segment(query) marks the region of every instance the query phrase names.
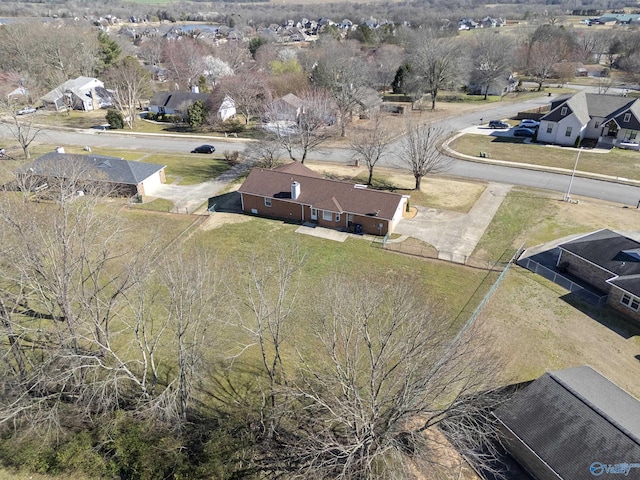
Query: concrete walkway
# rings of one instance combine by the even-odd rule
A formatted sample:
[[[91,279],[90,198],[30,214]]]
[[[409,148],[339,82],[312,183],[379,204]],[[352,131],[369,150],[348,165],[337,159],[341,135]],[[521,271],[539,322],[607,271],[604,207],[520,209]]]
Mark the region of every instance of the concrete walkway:
[[[471,255],[507,194],[511,190],[511,185],[490,183],[473,207],[467,214],[433,209],[419,209],[418,213],[413,219],[405,218],[399,223],[393,232],[416,238],[430,244],[438,250],[438,258],[452,262],[464,264]]]

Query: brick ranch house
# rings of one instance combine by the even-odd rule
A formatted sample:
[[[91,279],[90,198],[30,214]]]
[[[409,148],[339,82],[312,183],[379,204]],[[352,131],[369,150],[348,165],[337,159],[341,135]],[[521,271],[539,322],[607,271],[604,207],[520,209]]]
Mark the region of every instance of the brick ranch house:
[[[80,182],[108,184],[113,190],[113,195],[123,196],[142,195],[152,195],[157,186],[165,183],[165,165],[132,161],[128,161],[121,158],[99,155],[86,155],[65,153],[60,150],[48,153],[38,158],[23,168],[17,175],[28,175],[37,180],[32,186],[43,185],[55,178],[63,179],[72,178]]]
[[[239,190],[243,211],[256,215],[303,223],[312,223],[322,227],[383,236],[391,232],[401,219],[409,196],[369,189],[364,185],[326,179],[297,161],[271,170],[254,167]]]
[[[607,305],[636,320],[640,320],[640,242],[606,229],[602,229],[559,245],[560,253],[557,262],[557,267],[571,274],[601,292],[607,294]]]

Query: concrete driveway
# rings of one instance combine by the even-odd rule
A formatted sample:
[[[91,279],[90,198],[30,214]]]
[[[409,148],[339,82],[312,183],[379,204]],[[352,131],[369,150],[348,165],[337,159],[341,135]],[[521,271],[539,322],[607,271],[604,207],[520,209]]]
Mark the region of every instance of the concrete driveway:
[[[393,232],[416,238],[430,244],[438,250],[438,258],[452,262],[464,264],[473,252],[502,202],[511,188],[511,185],[490,183],[470,211],[466,214],[448,211],[418,207],[418,214],[413,218],[403,218]]]
[[[174,205],[173,213],[192,213],[195,211],[212,197],[216,195],[226,186],[250,167],[245,164],[238,164],[226,171],[216,178],[199,184],[191,185],[185,185],[163,184],[154,188],[153,197],[161,198],[172,201]]]

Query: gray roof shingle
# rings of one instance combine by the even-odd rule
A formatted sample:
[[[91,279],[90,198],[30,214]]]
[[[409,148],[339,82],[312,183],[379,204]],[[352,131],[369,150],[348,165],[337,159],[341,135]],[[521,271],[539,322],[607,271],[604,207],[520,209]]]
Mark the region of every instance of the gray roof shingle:
[[[120,158],[100,155],[87,155],[50,152],[38,158],[25,167],[23,171],[29,171],[38,175],[63,177],[70,174],[72,169],[75,175],[81,174],[83,180],[105,181],[105,179],[113,183],[131,185],[137,185],[164,168],[165,166],[157,164],[129,161]]]
[[[603,229],[559,245],[560,249],[574,254],[610,272],[614,275],[624,276],[629,275],[640,274],[640,258],[639,256],[624,252],[640,249],[640,243],[632,239],[607,229]]]
[[[593,478],[589,468],[593,463],[614,464],[640,462],[640,402],[588,366],[582,366],[545,374],[513,397],[494,412],[495,416],[562,479],[572,480]],[[632,469],[626,478],[640,479],[640,469]]]

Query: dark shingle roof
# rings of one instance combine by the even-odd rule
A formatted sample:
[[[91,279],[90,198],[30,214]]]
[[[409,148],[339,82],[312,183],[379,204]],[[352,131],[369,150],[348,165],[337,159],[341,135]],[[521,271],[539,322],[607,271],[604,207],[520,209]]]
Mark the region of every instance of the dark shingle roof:
[[[359,215],[369,215],[388,220],[392,219],[401,201],[403,196],[398,194],[365,188],[346,182],[332,180],[311,176],[303,170],[309,170],[302,165],[288,164],[294,166],[280,167],[285,170],[268,170],[255,167],[239,189],[240,193],[250,194],[269,198],[286,199],[290,201],[340,213],[351,213]],[[300,194],[297,200],[291,200],[291,185],[295,180],[300,184]],[[296,174],[293,169],[297,169],[301,172]]]
[[[205,102],[209,99],[209,94],[196,93],[188,91],[170,91],[168,92],[159,92],[154,95],[150,101],[150,105],[168,108],[175,110],[185,110],[192,104],[199,100]]]
[[[493,415],[563,479],[571,480],[592,478],[590,467],[593,463],[614,464],[638,462],[640,458],[640,402],[588,366],[584,366],[545,374],[496,410]],[[640,469],[632,469],[627,478],[640,478]]]
[[[78,175],[84,180],[107,181],[118,184],[137,185],[164,168],[165,166],[157,164],[129,161],[119,158],[107,156],[73,154],[50,152],[40,157],[24,168],[24,172],[29,171],[38,175],[64,177],[71,174]]]
[[[615,275],[623,276],[628,275],[640,274],[640,257],[632,253],[633,250],[640,249],[640,242],[619,234],[607,229],[603,229],[559,245],[559,248],[574,254],[610,272]],[[623,251],[629,251],[627,254]]]

